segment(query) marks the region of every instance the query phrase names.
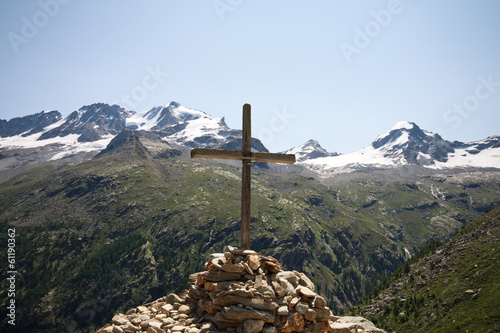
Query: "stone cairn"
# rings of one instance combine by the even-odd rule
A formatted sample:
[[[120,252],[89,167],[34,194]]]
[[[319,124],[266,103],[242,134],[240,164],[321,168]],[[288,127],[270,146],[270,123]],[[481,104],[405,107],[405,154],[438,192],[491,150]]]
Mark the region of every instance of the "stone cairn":
[[[231,332],[235,333],[314,332],[335,332],[333,323],[340,317],[334,316],[327,306],[325,299],[314,292],[315,287],[309,278],[297,271],[283,271],[275,258],[261,255],[251,250],[241,250],[228,246],[223,253],[212,254],[205,266],[205,271],[189,275],[189,289],[177,294],[170,294],[155,301],[114,316],[111,322],[96,332],[101,333],[143,332],[152,333],[200,333]]]

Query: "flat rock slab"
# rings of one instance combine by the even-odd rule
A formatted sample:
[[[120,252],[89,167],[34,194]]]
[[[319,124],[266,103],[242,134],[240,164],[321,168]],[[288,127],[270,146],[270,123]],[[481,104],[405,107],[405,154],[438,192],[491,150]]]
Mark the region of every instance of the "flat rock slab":
[[[267,323],[274,323],[275,317],[270,313],[258,310],[251,310],[234,306],[225,307],[222,311],[223,316],[229,320],[233,320],[243,322],[246,320],[262,320]]]
[[[345,333],[358,332],[358,330],[362,330],[362,332],[369,333],[386,333],[385,331],[376,327],[373,323],[362,317],[358,317],[344,316],[346,317],[341,317],[335,322],[330,326],[336,331],[334,332]]]
[[[238,280],[241,278],[241,274],[235,272],[213,271],[206,271],[201,273],[197,274],[207,281],[216,282],[231,281]]]
[[[214,304],[221,306],[225,306],[242,304],[245,307],[251,307],[258,310],[270,311],[274,311],[278,306],[278,304],[274,302],[269,302],[262,299],[256,298],[248,298],[237,296],[228,295],[223,297],[219,297],[214,300]]]

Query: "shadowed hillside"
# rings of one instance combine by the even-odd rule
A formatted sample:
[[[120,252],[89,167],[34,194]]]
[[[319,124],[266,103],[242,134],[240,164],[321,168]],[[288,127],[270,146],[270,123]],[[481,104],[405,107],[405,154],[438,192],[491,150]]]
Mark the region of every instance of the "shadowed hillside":
[[[420,257],[409,261],[381,286],[386,288],[371,295],[372,299],[353,310],[358,313],[362,308],[362,313],[390,331],[407,332],[499,332],[500,325],[500,206],[488,213],[470,224],[444,245],[433,244],[423,251]]]
[[[18,328],[35,332],[89,332],[109,321],[113,314],[173,292],[180,292],[186,284],[190,273],[201,271],[209,253],[222,252],[225,246],[239,244],[240,166],[188,159],[186,152],[153,136],[130,130],[100,155],[82,164],[40,168],[19,175],[0,185],[0,223],[2,230],[16,228],[17,278]],[[252,249],[278,259],[285,269],[304,272],[310,277],[335,314],[342,314],[403,262],[406,248],[412,253],[430,239],[445,239],[500,200],[498,174],[432,175],[415,181],[352,179],[336,186],[326,187],[313,178],[301,176],[289,168],[263,167],[252,170]],[[3,319],[8,299],[5,278],[2,278],[0,299]]]

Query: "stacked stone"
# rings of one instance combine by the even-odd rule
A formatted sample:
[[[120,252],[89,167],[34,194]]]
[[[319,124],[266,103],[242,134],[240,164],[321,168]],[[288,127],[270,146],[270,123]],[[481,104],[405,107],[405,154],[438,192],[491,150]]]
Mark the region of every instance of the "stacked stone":
[[[180,332],[188,333],[221,332],[252,333],[263,332],[267,333],[280,332],[334,332],[332,325],[339,317],[335,317],[328,308],[325,299],[314,292],[315,286],[304,274],[296,271],[283,271],[276,259],[261,255],[251,250],[241,250],[228,246],[224,253],[212,254],[205,266],[205,271],[193,274],[189,278],[190,288],[177,295],[171,294],[156,301],[130,310],[125,314],[117,314],[113,319],[113,325],[109,324],[97,331],[98,333],[145,332],[151,333]]]

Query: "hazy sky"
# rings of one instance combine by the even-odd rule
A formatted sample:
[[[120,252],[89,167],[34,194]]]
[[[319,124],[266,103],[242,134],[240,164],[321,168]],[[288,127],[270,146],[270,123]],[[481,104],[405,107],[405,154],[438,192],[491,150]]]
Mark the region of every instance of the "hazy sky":
[[[345,153],[361,149],[401,120],[415,121],[421,128],[438,133],[448,140],[472,141],[500,134],[500,0],[390,0],[378,1],[210,0],[188,1],[71,0],[7,1],[0,1],[0,67],[0,119],[7,119],[57,108],[64,116],[83,106],[97,102],[116,103],[128,109],[142,111],[174,100],[185,106],[201,110],[215,117],[225,116],[229,127],[241,129],[241,113],[244,102],[252,105],[252,135],[260,138],[271,151],[280,151],[299,145],[312,138],[317,139],[327,150]]]

